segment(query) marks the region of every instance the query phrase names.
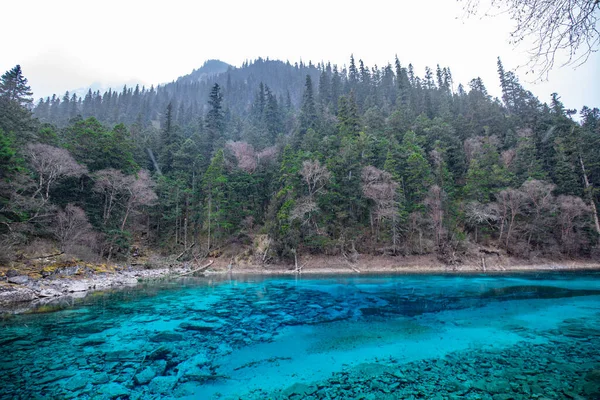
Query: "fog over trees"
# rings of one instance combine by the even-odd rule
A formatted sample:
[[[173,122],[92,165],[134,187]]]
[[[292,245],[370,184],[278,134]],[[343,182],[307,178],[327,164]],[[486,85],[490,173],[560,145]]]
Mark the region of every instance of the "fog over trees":
[[[351,56],[348,66],[258,59],[235,68],[214,60],[179,80],[156,87],[124,87],[118,91],[88,92],[83,98],[68,92],[33,102],[24,73],[18,65],[0,78],[0,252],[6,263],[17,256],[17,250],[39,239],[56,241],[58,247],[80,258],[128,259],[137,245],[151,246],[167,254],[179,254],[193,245],[207,253],[232,244],[250,245],[259,235],[270,240],[263,262],[293,262],[301,254],[347,255],[359,253],[396,256],[433,253],[445,262],[455,262],[478,247],[496,248],[518,257],[589,257],[598,256],[600,232],[597,207],[600,196],[600,110],[592,105],[581,110],[565,109],[558,94],[540,101],[520,83],[518,76],[497,59],[498,82],[484,82],[476,76],[466,85],[453,80],[450,66],[427,67],[422,75],[399,58],[384,66],[369,66]],[[503,98],[490,97],[485,85],[500,85]]]

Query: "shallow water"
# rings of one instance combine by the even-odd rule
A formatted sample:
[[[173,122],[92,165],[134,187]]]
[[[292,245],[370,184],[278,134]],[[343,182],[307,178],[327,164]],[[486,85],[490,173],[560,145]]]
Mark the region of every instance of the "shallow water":
[[[478,399],[600,399],[600,273],[519,274],[515,275],[427,276],[241,277],[234,279],[191,279],[157,282],[126,290],[91,295],[63,309],[0,318],[0,398],[15,399],[264,399],[268,398],[315,399],[353,398],[376,399],[424,398],[429,399],[469,398]]]

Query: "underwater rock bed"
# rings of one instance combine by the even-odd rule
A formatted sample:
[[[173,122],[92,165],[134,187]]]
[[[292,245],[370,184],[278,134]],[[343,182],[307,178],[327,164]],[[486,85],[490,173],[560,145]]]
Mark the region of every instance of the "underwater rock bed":
[[[97,293],[57,312],[16,315],[0,320],[0,375],[4,378],[0,398],[23,399],[47,398],[76,399],[331,399],[336,398],[377,399],[420,398],[435,399],[472,398],[498,400],[515,398],[554,399],[558,398],[591,399],[599,396],[600,356],[600,297],[597,293],[598,275],[535,277],[455,277],[433,276],[405,277],[339,277],[316,279],[273,278],[223,281],[207,279],[182,279],[152,283],[109,294]]]
[[[534,344],[522,342],[504,350],[487,350],[477,349],[452,353],[440,359],[428,359],[402,365],[394,358],[377,363],[362,364],[335,374],[329,379],[308,384],[297,383],[285,389],[268,393],[256,391],[246,398],[259,399],[333,399],[342,398],[382,400],[423,398],[432,400],[453,399],[507,400],[512,399],[573,399],[577,400],[600,399],[600,326],[584,324],[575,321],[563,325],[559,332],[549,332],[547,344]]]

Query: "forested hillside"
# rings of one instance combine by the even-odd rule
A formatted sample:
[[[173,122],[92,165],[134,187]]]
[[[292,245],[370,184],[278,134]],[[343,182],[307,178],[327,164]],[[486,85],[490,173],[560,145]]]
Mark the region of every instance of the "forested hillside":
[[[22,250],[48,240],[65,252],[79,258],[128,259],[141,245],[155,247],[167,254],[179,254],[194,245],[194,251],[205,254],[233,243],[247,246],[252,257],[252,243],[260,239],[260,262],[291,262],[300,254],[320,254],[352,258],[362,253],[396,256],[435,253],[444,262],[453,263],[477,247],[501,249],[516,257],[598,257],[600,232],[597,207],[600,195],[600,110],[590,106],[578,111],[565,109],[557,93],[543,103],[521,85],[516,75],[497,61],[499,81],[487,85],[501,85],[502,99],[492,98],[479,77],[464,86],[453,81],[450,67],[427,68],[422,76],[400,60],[382,67],[369,67],[351,57],[348,68],[329,64],[295,63],[259,59],[236,68],[213,59],[191,74],[159,87],[136,87],[102,93],[89,91],[83,98],[67,93],[42,99],[33,107],[32,94],[19,66],[3,74],[0,82],[1,250],[4,264],[17,259]]]

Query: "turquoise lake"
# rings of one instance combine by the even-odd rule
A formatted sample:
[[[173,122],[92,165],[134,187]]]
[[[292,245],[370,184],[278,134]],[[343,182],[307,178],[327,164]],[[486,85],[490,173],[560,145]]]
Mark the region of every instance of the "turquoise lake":
[[[0,399],[419,399],[600,399],[600,272],[495,275],[456,275],[336,276],[197,278],[146,283],[134,288],[105,293],[94,293],[50,312],[3,316],[0,321]]]

